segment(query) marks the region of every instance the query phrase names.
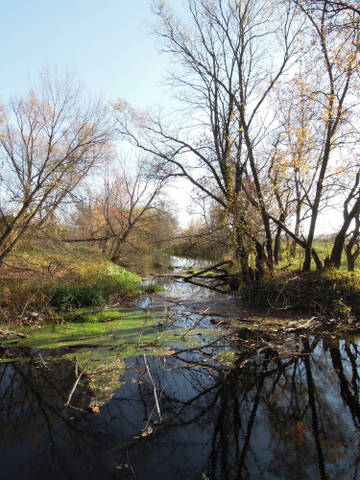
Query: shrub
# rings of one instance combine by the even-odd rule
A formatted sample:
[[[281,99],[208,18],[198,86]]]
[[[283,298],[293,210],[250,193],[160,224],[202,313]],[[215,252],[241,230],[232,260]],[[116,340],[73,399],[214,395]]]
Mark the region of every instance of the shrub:
[[[251,303],[257,306],[279,309],[285,308],[291,310],[304,312],[312,314],[324,314],[339,317],[346,317],[351,313],[355,315],[360,315],[360,280],[359,275],[333,270],[322,272],[297,273],[293,272],[265,279],[262,283],[251,287],[246,290],[246,294]]]

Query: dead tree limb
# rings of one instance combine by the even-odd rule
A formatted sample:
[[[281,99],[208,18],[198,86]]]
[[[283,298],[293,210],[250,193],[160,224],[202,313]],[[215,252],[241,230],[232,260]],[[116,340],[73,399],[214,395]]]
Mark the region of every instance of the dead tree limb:
[[[187,281],[188,280],[194,277],[200,276],[210,271],[214,270],[223,265],[231,265],[232,263],[232,261],[222,261],[222,262],[202,270],[187,277]]]

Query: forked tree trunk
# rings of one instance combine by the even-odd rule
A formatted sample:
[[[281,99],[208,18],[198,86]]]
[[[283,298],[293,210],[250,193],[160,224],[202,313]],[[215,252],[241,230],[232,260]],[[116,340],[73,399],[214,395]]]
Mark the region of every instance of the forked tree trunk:
[[[350,212],[344,212],[344,221],[342,226],[335,238],[331,254],[329,259],[327,259],[326,266],[335,268],[339,269],[341,265],[341,258],[344,247],[346,236],[346,232],[347,232],[352,221],[359,216],[360,212],[360,196],[356,201],[352,208]],[[350,252],[351,254],[351,247]]]

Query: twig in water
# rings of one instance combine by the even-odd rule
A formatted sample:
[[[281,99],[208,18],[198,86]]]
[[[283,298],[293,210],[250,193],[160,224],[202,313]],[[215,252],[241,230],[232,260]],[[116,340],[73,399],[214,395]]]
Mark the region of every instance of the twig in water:
[[[11,336],[13,335],[22,338],[26,338],[28,335],[13,331],[3,330],[1,328],[0,333],[0,335],[5,336]]]
[[[149,318],[150,314],[150,312],[147,308],[146,313],[146,317],[145,317],[143,325],[141,330],[139,336],[137,344],[137,351],[139,348],[140,343],[145,327],[146,323]]]
[[[209,309],[209,307],[208,307],[200,314],[200,318],[191,326],[187,329],[181,337],[182,341],[188,333],[192,330],[206,317],[206,313]]]
[[[146,355],[145,354],[143,355],[145,367],[150,379],[153,386],[153,390],[155,401],[156,406],[159,420],[160,423],[162,423],[162,418],[159,403],[158,399],[156,386],[155,384],[152,376],[146,359]]]
[[[71,400],[72,397],[81,378],[84,373],[86,373],[85,367],[77,377],[77,378],[71,390],[67,400],[64,405],[66,409],[67,408],[68,408],[70,404]],[[89,359],[85,366],[86,367],[89,361]],[[77,370],[77,363],[76,365],[76,372]]]
[[[42,357],[41,353],[39,353],[39,357],[41,362],[44,367],[44,368],[48,369],[48,367]]]
[[[134,478],[136,478],[136,475],[134,470],[131,464],[130,465],[129,453],[128,448],[126,452],[127,458],[127,460],[129,468]]]

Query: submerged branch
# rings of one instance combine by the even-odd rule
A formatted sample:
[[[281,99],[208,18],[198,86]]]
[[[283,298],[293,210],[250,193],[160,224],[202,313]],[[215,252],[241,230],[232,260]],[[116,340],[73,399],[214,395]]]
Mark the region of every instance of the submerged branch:
[[[157,412],[158,414],[159,422],[162,423],[162,419],[159,402],[158,400],[157,389],[152,376],[151,373],[151,372],[146,359],[146,355],[145,354],[143,355],[145,367],[151,382],[153,386],[153,393],[154,395]]]

